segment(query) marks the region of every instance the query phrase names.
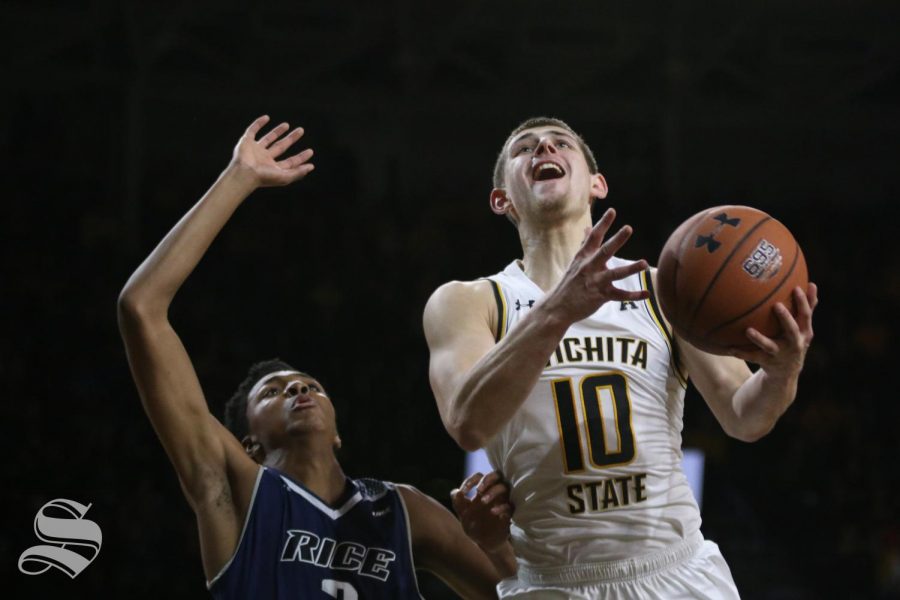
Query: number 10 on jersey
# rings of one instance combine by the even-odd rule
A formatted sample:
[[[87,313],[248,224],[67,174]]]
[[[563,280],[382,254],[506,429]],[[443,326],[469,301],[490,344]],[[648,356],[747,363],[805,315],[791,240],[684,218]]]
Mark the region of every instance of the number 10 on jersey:
[[[635,458],[635,443],[631,420],[631,406],[626,377],[617,371],[584,376],[580,383],[577,395],[581,402],[577,402],[572,378],[555,379],[551,383],[555,405],[566,474],[586,469],[578,416],[580,410],[585,427],[585,434],[588,444],[588,456],[593,467],[604,468],[628,463]]]

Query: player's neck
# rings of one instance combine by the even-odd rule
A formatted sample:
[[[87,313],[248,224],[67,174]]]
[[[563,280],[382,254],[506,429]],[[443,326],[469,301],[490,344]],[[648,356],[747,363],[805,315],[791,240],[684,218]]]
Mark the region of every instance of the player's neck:
[[[525,274],[544,291],[549,291],[555,287],[569,266],[574,256],[581,246],[585,236],[585,228],[591,226],[591,218],[588,212],[577,219],[562,222],[552,225],[528,226],[524,223],[520,224],[520,240],[523,250],[523,266]]]
[[[267,456],[265,464],[285,473],[302,484],[324,501],[330,504],[336,502],[343,493],[346,485],[346,477],[331,447],[314,449],[305,448],[300,449],[296,448],[277,450]]]

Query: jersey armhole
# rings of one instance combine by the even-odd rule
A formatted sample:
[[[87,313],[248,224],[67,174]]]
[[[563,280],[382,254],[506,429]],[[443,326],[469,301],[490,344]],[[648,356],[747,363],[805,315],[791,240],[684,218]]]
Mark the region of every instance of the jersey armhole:
[[[403,516],[405,521],[406,537],[408,546],[410,565],[412,570],[413,580],[416,587],[416,592],[420,599],[424,600],[420,591],[416,569],[415,558],[412,545],[412,536],[408,511],[403,495],[394,483],[390,482],[385,482],[397,496],[401,508],[403,512]]]
[[[255,501],[264,470],[264,466],[259,467],[251,498],[244,521],[239,538],[232,555],[226,563],[212,579],[208,581],[206,585],[209,590],[222,578],[236,557],[240,549],[248,527],[249,522],[255,506]]]
[[[672,368],[681,386],[686,388],[688,378],[682,366],[677,344],[673,333],[667,324],[658,303],[658,299],[653,285],[651,273],[649,269],[641,272],[640,278],[642,289],[649,291],[649,298],[644,304],[651,318],[661,332],[664,340],[669,349],[672,363]]]
[[[505,336],[507,328],[507,308],[506,301],[499,283],[492,279],[485,278],[491,285],[494,297],[497,307],[497,322],[494,334],[495,338],[495,342],[499,342]]]

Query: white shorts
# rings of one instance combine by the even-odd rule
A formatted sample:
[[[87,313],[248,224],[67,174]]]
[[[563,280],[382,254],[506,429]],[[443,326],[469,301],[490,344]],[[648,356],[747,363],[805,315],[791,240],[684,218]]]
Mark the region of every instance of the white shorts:
[[[717,545],[706,540],[698,533],[695,537],[670,549],[644,557],[601,563],[578,564],[561,568],[537,570],[521,566],[516,577],[503,580],[496,586],[500,598],[556,600],[602,600],[647,599],[686,600],[691,599],[726,600],[739,599],[739,595],[728,567]]]

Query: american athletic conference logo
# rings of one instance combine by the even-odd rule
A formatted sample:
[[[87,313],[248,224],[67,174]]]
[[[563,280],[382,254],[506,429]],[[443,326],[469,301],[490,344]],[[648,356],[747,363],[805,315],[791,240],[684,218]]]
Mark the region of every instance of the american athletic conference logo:
[[[99,526],[94,522],[83,517],[92,505],[84,505],[68,499],[55,499],[43,505],[35,515],[34,528],[37,538],[47,543],[28,548],[19,556],[18,567],[21,572],[30,575],[43,574],[51,568],[55,568],[74,578],[84,570],[98,555],[102,542],[102,533]],[[75,552],[70,546],[79,547],[83,552]]]

